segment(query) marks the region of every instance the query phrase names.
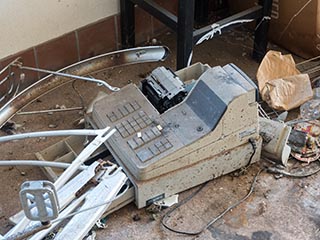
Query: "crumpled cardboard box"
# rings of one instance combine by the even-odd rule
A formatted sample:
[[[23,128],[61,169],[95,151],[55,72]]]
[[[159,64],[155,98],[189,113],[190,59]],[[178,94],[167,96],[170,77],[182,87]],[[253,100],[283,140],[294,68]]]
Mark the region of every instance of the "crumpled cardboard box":
[[[268,103],[269,106],[276,110],[290,110],[298,107],[313,97],[313,93],[309,77],[307,74],[302,74],[296,69],[294,60],[291,55],[283,55],[279,52],[275,51],[269,51],[265,56],[260,65],[257,72],[257,79],[260,93],[263,100]]]

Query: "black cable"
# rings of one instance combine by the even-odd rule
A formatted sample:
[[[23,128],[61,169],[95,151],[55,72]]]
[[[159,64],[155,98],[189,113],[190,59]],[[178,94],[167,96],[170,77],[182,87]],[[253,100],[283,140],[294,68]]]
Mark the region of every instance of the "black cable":
[[[253,151],[253,153],[251,155],[247,164],[244,168],[246,169],[252,162],[253,156],[255,155],[257,147],[256,140],[252,138],[249,138],[249,143],[251,144]]]
[[[196,191],[191,194],[186,198],[178,204],[173,208],[166,213],[162,218],[161,220],[161,224],[167,229],[173,232],[183,234],[192,235],[196,235],[196,234],[184,232],[179,230],[176,230],[168,226],[164,221],[168,216],[170,214],[176,210],[178,208],[186,203],[190,200],[204,188],[208,182],[207,182],[203,184],[196,190]]]
[[[263,170],[264,169],[260,169],[254,178],[249,191],[248,192],[245,196],[234,204],[230,206],[227,208],[217,216],[207,223],[200,231],[194,232],[190,232],[179,230],[177,230],[168,226],[165,221],[169,214],[170,214],[182,205],[189,201],[192,197],[196,195],[205,185],[202,185],[197,191],[190,195],[174,208],[166,213],[162,218],[161,223],[165,228],[173,232],[186,235],[192,235],[192,236],[201,234],[204,231],[209,227],[220,219],[228,212],[242,203],[251,195],[254,190],[255,185],[258,177],[259,175]]]
[[[252,161],[253,158],[256,152],[257,146],[256,140],[253,138],[249,138],[249,143],[251,144],[253,152],[252,153],[250,156],[248,163],[237,172],[236,172],[232,175],[237,176],[239,176],[244,174],[247,170],[250,165],[251,165]]]

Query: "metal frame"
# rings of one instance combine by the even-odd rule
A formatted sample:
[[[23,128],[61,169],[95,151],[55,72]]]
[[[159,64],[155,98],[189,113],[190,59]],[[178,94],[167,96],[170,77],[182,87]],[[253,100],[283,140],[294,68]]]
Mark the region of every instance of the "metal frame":
[[[177,33],[177,70],[187,66],[189,57],[191,55],[193,47],[200,38],[212,30],[212,25],[195,30],[193,27],[194,23],[194,16],[195,0],[179,0],[178,5],[178,17],[168,11],[156,3],[152,0],[120,0],[121,26],[122,48],[134,47],[135,43],[135,4],[156,18]],[[233,26],[240,23],[245,23],[238,20],[251,19],[256,20],[257,24],[254,43],[253,58],[257,60],[261,60],[265,54],[267,46],[267,33],[268,31],[272,5],[272,0],[259,0],[259,5],[219,21],[214,24],[220,26],[224,25]],[[228,24],[234,22],[236,24]]]

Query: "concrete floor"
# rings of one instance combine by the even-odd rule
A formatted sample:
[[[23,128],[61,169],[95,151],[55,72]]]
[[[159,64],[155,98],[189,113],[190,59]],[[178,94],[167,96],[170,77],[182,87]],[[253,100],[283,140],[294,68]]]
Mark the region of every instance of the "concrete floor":
[[[248,199],[205,230],[199,236],[190,236],[174,233],[164,228],[160,222],[161,217],[171,209],[166,209],[158,213],[151,213],[144,209],[137,209],[133,202],[107,217],[107,229],[97,230],[97,240],[113,239],[111,240],[134,239],[138,240],[147,239],[176,239],[255,240],[292,240],[320,239],[320,174],[301,179],[285,178],[276,179],[273,175],[263,172],[259,177],[253,193]],[[198,231],[226,208],[241,199],[248,191],[255,175],[259,171],[262,161],[251,166],[246,174],[238,177],[231,174],[219,178],[209,182],[189,201],[170,214],[167,224],[176,229],[183,231]],[[212,66],[234,63],[244,71],[250,77],[254,80],[258,64],[251,59],[252,43],[251,33],[243,29],[236,29],[214,39],[206,42],[195,48],[193,62],[198,62],[206,63]],[[0,169],[1,191],[8,193],[0,198],[0,208],[1,212],[0,221],[2,234],[10,228],[6,224],[8,217],[18,211],[18,186],[27,179],[40,179],[45,176],[37,169],[19,167],[17,171],[7,168]],[[158,42],[170,47],[172,53],[168,60],[162,63],[145,64],[126,67],[109,70],[99,74],[113,84],[119,86],[123,86],[129,82],[138,83],[142,75],[146,74],[156,67],[162,65],[175,69],[175,39],[173,34],[169,33],[159,36]],[[78,117],[77,113],[50,116],[37,116],[29,117],[17,116],[14,120],[18,123],[23,123],[22,131],[43,130],[47,128],[50,123],[57,123],[58,127],[67,129],[71,127],[71,122]],[[1,159],[15,159],[34,158],[33,153],[43,149],[59,139],[43,139],[41,140],[27,140],[23,143],[24,151],[15,151],[21,146],[21,142],[8,143],[0,145]],[[43,97],[40,102],[30,105],[30,109],[49,108],[53,100],[59,104],[78,104],[78,98],[70,94],[71,88],[67,87],[61,90]],[[90,101],[98,90],[85,83],[79,83],[78,89],[85,97],[86,103]],[[198,187],[179,194],[179,202],[196,192]],[[277,49],[275,45],[270,44],[269,49]],[[25,175],[20,174],[23,170]]]

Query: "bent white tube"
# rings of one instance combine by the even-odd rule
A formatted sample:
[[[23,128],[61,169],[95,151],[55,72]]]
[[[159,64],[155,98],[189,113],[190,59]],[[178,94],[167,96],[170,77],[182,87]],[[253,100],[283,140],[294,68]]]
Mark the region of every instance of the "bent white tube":
[[[70,163],[56,162],[47,161],[31,160],[0,160],[0,166],[29,166],[46,167],[61,168],[65,169],[69,167],[71,165]],[[78,167],[79,170],[83,170],[87,168],[88,167],[83,165]]]
[[[68,130],[63,130],[47,131],[43,131],[26,133],[4,136],[0,137],[0,142],[10,141],[26,139],[30,138],[45,137],[69,136],[94,136],[98,135],[102,132],[109,130],[109,126],[108,129],[102,129],[98,130],[92,129],[88,129]]]
[[[43,69],[30,67],[20,65],[22,64],[18,62],[18,66],[20,69],[33,71],[46,73],[59,76],[71,78],[85,81],[94,82],[107,88],[112,91],[118,91],[121,89],[117,87],[114,87],[110,85],[104,81],[103,80],[86,77],[82,76],[78,76],[66,73],[60,72],[56,72]]]

